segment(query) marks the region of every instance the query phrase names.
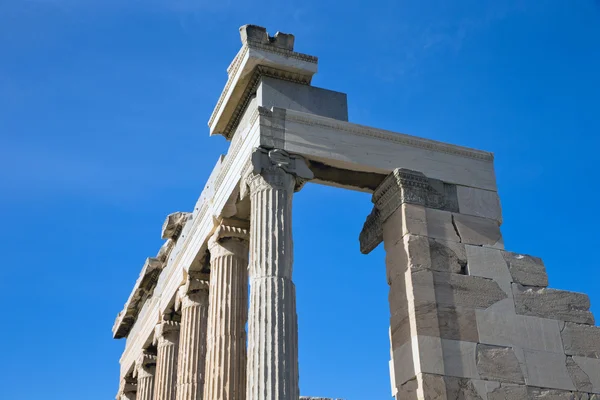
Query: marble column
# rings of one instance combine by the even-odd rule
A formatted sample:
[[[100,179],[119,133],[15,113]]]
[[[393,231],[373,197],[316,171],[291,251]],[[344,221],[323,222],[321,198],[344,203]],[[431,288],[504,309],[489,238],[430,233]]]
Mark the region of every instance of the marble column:
[[[249,262],[250,288],[250,303],[248,325],[248,355],[246,400],[295,400],[299,399],[298,344],[295,286],[292,281],[293,247],[292,232],[292,197],[297,184],[297,178],[308,179],[313,177],[303,159],[292,156],[281,150],[267,150],[258,148],[252,158],[252,171],[247,180],[250,191],[251,209],[250,251]]]
[[[135,373],[137,377],[137,387],[136,400],[154,400],[154,387],[156,367],[156,356],[145,352],[136,360],[136,368]]]
[[[177,309],[181,308],[181,321],[179,349],[177,372],[177,383],[176,400],[199,400],[203,398],[203,394],[205,378],[206,342],[209,288],[208,275],[190,271],[186,284],[179,289],[177,300]]]
[[[211,266],[209,313],[206,368],[207,376],[204,394],[204,399],[219,400],[244,400],[246,396],[246,326],[248,309],[248,231],[249,225],[247,221],[225,220],[219,227],[209,242]]]
[[[176,400],[177,365],[180,325],[177,321],[170,319],[164,320],[155,328],[155,343],[157,346],[157,356],[155,386],[155,400]]]

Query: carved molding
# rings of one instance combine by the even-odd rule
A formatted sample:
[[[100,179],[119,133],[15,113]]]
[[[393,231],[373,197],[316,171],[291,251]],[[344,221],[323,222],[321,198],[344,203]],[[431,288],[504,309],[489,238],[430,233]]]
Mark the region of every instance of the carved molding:
[[[370,253],[373,250],[383,241],[383,234],[380,214],[376,207],[374,207],[371,213],[367,217],[366,221],[359,236],[360,248],[361,253],[366,254]]]
[[[174,212],[176,213],[169,214],[163,223],[161,235],[162,239],[170,239],[176,242],[182,231],[184,226],[191,218],[192,214],[187,212]]]
[[[360,250],[363,254],[368,254],[383,241],[383,223],[404,203],[420,205],[429,208],[440,209],[454,212],[458,212],[458,203],[455,185],[445,183],[441,181],[428,178],[420,172],[403,169],[396,169],[387,176],[374,192],[372,200],[375,205],[372,211],[367,218],[359,236]]]
[[[380,215],[381,223],[385,222],[400,205],[404,203],[419,205],[429,208],[440,209],[451,211],[458,211],[458,204],[456,198],[456,191],[454,185],[446,184],[438,180],[429,179],[421,172],[404,169],[396,169],[389,174],[375,191],[372,200],[378,210]]]
[[[136,366],[134,370],[135,377],[140,378],[142,374],[145,374],[153,376],[155,372],[157,356],[144,351],[138,358],[136,361]]]
[[[165,264],[157,258],[147,258],[137,281],[132,292],[125,305],[123,310],[117,316],[113,329],[113,338],[119,338],[126,337],[131,329],[145,300],[152,295],[160,274]]]

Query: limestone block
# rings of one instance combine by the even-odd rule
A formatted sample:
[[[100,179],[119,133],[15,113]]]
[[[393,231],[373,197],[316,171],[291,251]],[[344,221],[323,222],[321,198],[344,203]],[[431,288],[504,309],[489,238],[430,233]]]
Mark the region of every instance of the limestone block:
[[[577,381],[582,386],[581,390],[577,385],[577,390],[587,392],[600,393],[600,359],[576,356],[568,358],[567,365],[568,367],[570,358],[580,370],[574,374],[578,377]],[[577,371],[573,367],[573,372]]]
[[[501,386],[500,382],[493,381],[479,380],[470,380],[475,388],[482,399],[487,400],[488,398],[488,393],[492,392]]]
[[[569,322],[574,322],[588,324],[594,324],[594,318],[592,314],[589,310],[590,304],[589,297],[585,294],[560,290],[544,288],[526,287],[517,284],[513,284],[513,292],[515,303],[516,312],[521,314],[561,320]]]
[[[415,360],[413,359],[412,342],[408,341],[397,349],[393,350],[391,363],[393,365],[390,369],[394,371],[393,380],[397,387],[403,384],[416,376]]]
[[[472,378],[477,379],[479,377],[476,359],[477,351],[477,343],[452,340],[442,339],[442,347],[445,375],[464,378]]]
[[[523,400],[528,398],[527,387],[522,385],[510,385],[502,384],[501,386],[495,389],[488,393],[488,400]]]
[[[424,399],[431,400],[447,400],[446,385],[444,377],[435,375],[419,373],[412,379],[401,385],[397,394],[397,399],[406,400],[420,400]]]
[[[428,208],[427,208],[425,209],[426,219],[426,234],[423,235],[431,238],[457,242],[461,242],[453,223],[452,212]]]
[[[485,400],[488,396],[482,396],[476,386],[474,381],[469,379],[451,377],[445,376],[443,379],[445,383],[446,395],[447,395],[446,399],[451,400],[457,399],[468,400]]]
[[[384,244],[386,239],[386,226],[393,224],[401,228],[401,235],[412,234],[422,236],[428,236],[428,214],[424,206],[405,203],[403,203],[400,208],[401,212],[395,211],[389,219],[384,222]],[[432,221],[436,215],[437,214],[432,214]],[[391,219],[396,216],[393,221]]]
[[[563,342],[566,355],[573,355],[600,359],[600,327],[571,323],[567,322],[561,331],[561,335]]]
[[[501,223],[502,219],[501,207],[498,192],[457,185],[457,194],[459,206],[459,210],[461,214],[471,215],[495,220]]]
[[[469,275],[477,276],[486,278],[493,279],[499,282],[511,282],[512,279],[508,267],[501,250],[485,247],[469,245],[465,245],[468,265],[468,271]]]
[[[553,352],[559,353],[563,353],[563,347],[561,338],[559,321],[551,319],[545,319],[536,317],[494,312],[487,310],[476,310],[476,316],[479,341],[485,344],[519,347],[519,348]]]
[[[523,374],[518,360],[512,348],[479,344],[477,347],[477,365],[479,374],[482,379],[488,379],[502,382],[525,383]]]
[[[507,295],[493,280],[479,277],[439,272],[433,272],[433,278],[435,289],[435,293],[438,303],[477,308],[487,308],[501,300],[506,299]]]
[[[496,220],[461,214],[453,214],[453,222],[461,242],[467,244],[491,247],[502,249],[504,248],[499,224]]]
[[[513,283],[518,283],[527,286],[535,286],[544,287],[548,286],[548,278],[545,267],[542,260],[540,258],[509,252],[503,252],[504,259],[508,264]]]
[[[582,391],[589,392],[593,391],[593,386],[588,373],[586,373],[574,359],[575,358],[567,355],[566,366],[572,381],[578,391]],[[600,360],[574,356],[585,360],[593,360],[597,363]],[[596,374],[596,375],[600,376],[600,370],[596,369]],[[582,364],[588,364],[584,360]],[[595,368],[600,368],[597,364]]]
[[[443,362],[439,362],[443,359],[442,343],[440,337],[418,336],[411,336],[412,346],[412,352],[418,354],[418,365],[416,365],[416,372],[428,373],[440,375],[444,375],[444,367]]]
[[[528,375],[527,384],[532,386],[559,389],[568,390],[575,390],[575,387],[571,379],[566,366],[566,356],[561,353],[544,352],[535,350],[524,350],[525,359]]]
[[[465,268],[467,264],[467,256],[464,245],[460,243],[451,241],[447,241],[439,239],[429,239],[429,249],[431,265],[431,269],[442,272],[461,273]]]
[[[448,305],[440,304],[437,307],[437,314],[440,337],[448,339],[475,342],[479,341],[475,309],[468,307],[456,307]]]

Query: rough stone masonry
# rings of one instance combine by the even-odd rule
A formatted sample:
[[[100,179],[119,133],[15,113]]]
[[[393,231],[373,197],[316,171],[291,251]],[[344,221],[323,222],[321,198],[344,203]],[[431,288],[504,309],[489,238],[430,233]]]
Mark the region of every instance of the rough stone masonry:
[[[271,37],[263,27],[247,25],[240,28],[242,46],[227,69],[227,81],[209,120],[210,135],[222,135],[231,143],[226,155],[220,156],[194,208],[168,215],[161,231],[165,241],[155,257],[146,258],[138,279],[112,330],[115,338],[125,338],[117,400],[323,400],[317,397],[299,397],[298,334],[293,266],[292,207],[294,194],[307,183],[323,184],[372,193],[373,208],[360,235],[360,250],[367,254],[382,243],[386,253],[386,278],[389,285],[391,395],[400,400],[600,399],[600,328],[595,326],[587,295],[548,288],[548,278],[541,258],[505,251],[500,228],[502,217],[491,153],[349,123],[346,95],[310,85],[319,63],[316,57],[294,51],[294,35],[278,33]]]

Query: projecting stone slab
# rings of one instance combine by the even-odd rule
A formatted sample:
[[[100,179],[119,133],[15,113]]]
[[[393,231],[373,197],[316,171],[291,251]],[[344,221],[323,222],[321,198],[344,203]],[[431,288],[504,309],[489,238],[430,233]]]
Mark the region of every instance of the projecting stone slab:
[[[567,322],[561,331],[561,335],[563,342],[566,355],[572,355],[595,358],[600,358],[600,328],[598,327]]]
[[[563,353],[563,347],[561,338],[559,321],[551,319],[545,319],[537,317],[492,312],[488,310],[476,310],[477,325],[480,343],[504,346],[513,346],[525,349],[529,349],[553,352],[559,353]]]
[[[436,298],[438,303],[477,308],[487,308],[501,300],[508,298],[505,292],[499,287],[497,283],[490,279],[471,276],[438,272],[434,272],[433,276]]]
[[[464,245],[460,243],[452,241],[447,241],[439,239],[429,239],[429,246],[431,265],[431,269],[442,272],[461,273],[466,268],[467,262],[467,256]]]
[[[575,373],[577,380],[582,387],[580,390],[578,385],[578,391],[600,393],[600,359],[584,357],[573,356],[572,361],[581,370]],[[585,380],[587,375],[590,384]],[[577,371],[573,367],[574,372]],[[569,365],[568,361],[567,365]]]
[[[500,202],[498,192],[457,185],[457,193],[459,208],[461,214],[471,215],[495,220],[501,223],[502,221],[502,216]]]
[[[525,383],[523,374],[518,360],[512,348],[508,347],[503,347],[480,344],[477,347],[477,363],[478,371],[482,379],[487,379],[502,382]]]
[[[509,252],[503,252],[504,258],[508,264],[511,275],[514,283],[516,283],[527,286],[535,286],[544,287],[548,286],[548,278],[545,267],[542,260],[540,258]]]
[[[528,375],[527,384],[532,386],[568,390],[574,390],[576,389],[571,379],[566,366],[566,356],[562,353],[555,353],[532,350],[524,350],[525,359]]]
[[[459,236],[462,243],[503,249],[504,247],[500,230],[500,226],[497,221],[490,219],[461,214],[453,214],[453,221]]]
[[[589,297],[585,294],[553,289],[543,288],[525,287],[518,284],[513,284],[513,292],[515,303],[516,312],[521,314],[561,320],[569,322],[574,322],[588,324],[594,324],[594,318],[592,314],[589,310],[590,304]]]
[[[575,358],[567,355],[566,366],[572,381],[578,391],[591,392],[593,391],[593,386],[589,376],[579,365],[574,359]],[[600,365],[595,365],[596,370],[596,375],[600,376]],[[599,361],[598,359],[594,359],[579,357],[575,357],[587,360],[592,360],[598,363]]]

